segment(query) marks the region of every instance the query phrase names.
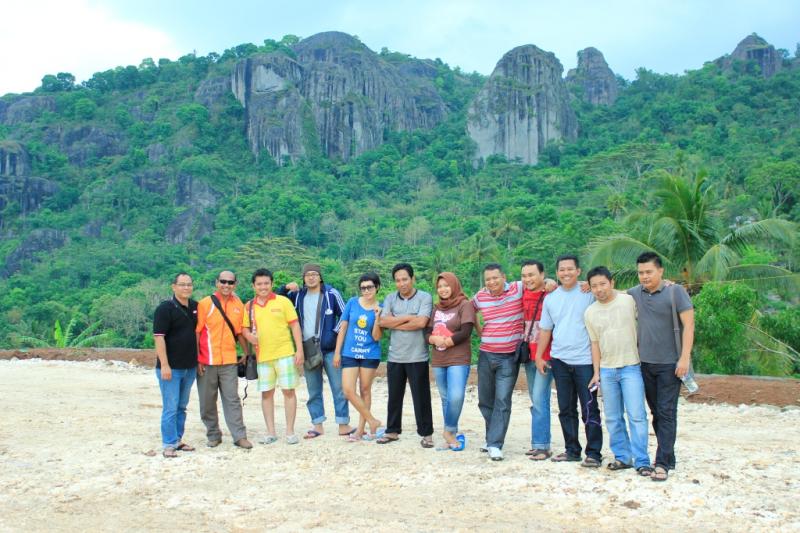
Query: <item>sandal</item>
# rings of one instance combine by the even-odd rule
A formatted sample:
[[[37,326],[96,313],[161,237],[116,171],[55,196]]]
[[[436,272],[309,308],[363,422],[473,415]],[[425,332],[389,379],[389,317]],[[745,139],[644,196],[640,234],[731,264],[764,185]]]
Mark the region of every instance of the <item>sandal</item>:
[[[380,444],[386,444],[398,441],[399,440],[399,436],[392,436],[385,434],[384,435],[380,437],[375,440],[375,443]]]
[[[547,459],[552,456],[552,451],[543,449],[535,449],[528,451],[533,453],[526,453],[526,455],[529,455],[529,459],[535,461],[542,461]]]
[[[431,437],[423,437],[420,442],[420,445],[424,448],[429,449],[427,448],[432,448],[434,447],[434,443]]]
[[[556,462],[577,462],[581,461],[580,456],[573,456],[567,453],[568,452],[564,452],[556,456],[551,458],[551,461]]]
[[[582,463],[581,464],[582,467],[593,468],[597,468],[601,466],[601,460],[596,459],[592,457],[586,457]]]
[[[314,429],[309,429],[303,437],[303,438],[307,440],[316,438],[321,436],[322,434],[321,432],[317,431]]]
[[[661,466],[656,466],[651,476],[651,481],[660,482],[665,482],[668,478],[668,470]]]
[[[607,465],[608,470],[616,471],[633,468],[631,464],[616,460]]]
[[[653,468],[649,466],[641,466],[636,469],[636,473],[637,472],[639,476],[645,477],[649,477],[651,476],[653,472]]]
[[[190,452],[196,451],[194,447],[188,444],[184,443],[179,443],[177,447],[175,449],[179,451]]]
[[[163,457],[168,458],[174,458],[178,457],[178,455],[175,447],[165,447],[162,453]]]

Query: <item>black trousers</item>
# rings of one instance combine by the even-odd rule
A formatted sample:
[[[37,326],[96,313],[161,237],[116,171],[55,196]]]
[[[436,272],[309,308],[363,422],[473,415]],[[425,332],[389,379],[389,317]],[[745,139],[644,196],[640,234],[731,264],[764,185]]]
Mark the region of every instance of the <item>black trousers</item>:
[[[388,397],[388,409],[386,433],[393,433],[400,434],[402,430],[402,415],[403,403],[407,382],[410,386],[417,427],[417,433],[421,436],[425,437],[433,434],[433,428],[429,373],[429,365],[428,361],[413,363],[401,363],[387,362]]]
[[[674,449],[677,430],[677,408],[681,384],[681,380],[675,376],[676,363],[660,364],[641,362],[641,368],[644,384],[646,401],[650,409],[653,428],[657,438],[657,449],[655,459],[655,465],[668,469],[674,469],[676,464]]]
[[[571,365],[553,357],[551,361],[552,373],[556,384],[559,413],[559,419],[565,443],[566,453],[574,457],[581,457],[581,444],[579,440],[578,404],[580,401],[580,411],[587,443],[585,448],[586,456],[601,461],[602,457],[601,453],[603,437],[600,414],[598,407],[597,391],[589,392],[588,386],[593,374],[593,365]]]

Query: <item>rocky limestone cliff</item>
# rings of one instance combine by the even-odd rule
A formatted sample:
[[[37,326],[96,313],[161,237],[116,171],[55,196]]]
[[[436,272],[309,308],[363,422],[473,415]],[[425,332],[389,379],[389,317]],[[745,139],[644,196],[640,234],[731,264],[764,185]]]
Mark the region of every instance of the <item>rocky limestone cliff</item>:
[[[49,180],[30,175],[30,158],[23,145],[14,141],[0,141],[0,227],[4,226],[3,212],[9,204],[14,203],[18,206],[18,213],[24,216],[40,208],[45,200],[58,192],[58,185]]]
[[[381,144],[387,132],[431,128],[443,120],[446,114],[445,106],[434,87],[430,70],[413,61],[399,67],[384,60],[352,36],[337,32],[328,32],[315,35],[293,46],[294,57],[276,53],[252,57],[238,63],[232,75],[231,86],[234,95],[245,108],[248,140],[254,153],[265,151],[280,164],[286,158],[293,161],[306,154],[319,153],[328,157],[347,160]]]
[[[608,65],[602,53],[595,48],[590,47],[578,52],[578,63],[576,68],[571,70],[567,73],[566,80],[567,85],[577,86],[581,88],[584,100],[593,105],[612,105],[618,96],[618,86],[616,77]]]
[[[767,78],[773,76],[783,68],[783,63],[782,59],[774,47],[761,37],[753,33],[740,42],[731,54],[717,59],[715,63],[725,70],[729,70],[733,69],[736,62],[754,62],[758,67],[760,74]]]
[[[45,228],[43,229],[35,229],[29,233],[22,243],[10,253],[6,257],[5,264],[0,270],[0,277],[6,278],[21,269],[23,263],[29,261],[33,262],[44,252],[54,250],[63,246],[69,242],[69,238],[65,232],[55,229]]]
[[[509,160],[515,160],[527,164],[537,164],[539,155],[549,142],[574,139],[577,135],[577,119],[569,104],[569,95],[562,77],[563,67],[554,54],[544,51],[533,45],[525,45],[513,49],[502,57],[484,86],[470,105],[467,128],[469,136],[478,145],[475,157],[476,162],[495,154],[502,154]]]

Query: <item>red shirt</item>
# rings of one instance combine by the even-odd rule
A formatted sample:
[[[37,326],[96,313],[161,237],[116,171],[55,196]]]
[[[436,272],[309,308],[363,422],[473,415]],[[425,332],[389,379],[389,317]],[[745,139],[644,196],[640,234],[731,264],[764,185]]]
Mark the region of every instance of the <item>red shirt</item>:
[[[525,288],[523,292],[523,311],[525,323],[525,332],[530,330],[529,343],[531,355],[531,360],[535,360],[537,348],[537,343],[540,331],[539,327],[543,306],[543,301],[548,292],[544,291],[533,291]],[[543,354],[543,360],[550,360],[550,356],[552,337]],[[537,312],[534,318],[534,312]]]

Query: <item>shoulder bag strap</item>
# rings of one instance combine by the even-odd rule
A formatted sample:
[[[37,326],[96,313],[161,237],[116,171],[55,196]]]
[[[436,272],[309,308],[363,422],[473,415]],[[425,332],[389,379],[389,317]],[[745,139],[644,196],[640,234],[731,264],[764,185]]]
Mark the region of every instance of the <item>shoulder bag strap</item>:
[[[233,335],[235,340],[238,336],[236,333],[233,325],[227,316],[222,307],[220,302],[216,296],[213,293],[210,297],[214,305],[218,310],[224,319]]]
[[[321,320],[322,312],[321,314],[322,303],[324,295],[322,289],[319,294],[318,305],[317,304],[316,317],[315,329],[314,338],[319,340],[320,335],[319,335]]]
[[[680,358],[682,346],[680,335],[680,329],[676,306],[675,291],[678,290],[678,285],[676,284],[671,287],[670,292],[671,305],[673,325],[676,346],[677,352],[678,357]]]

